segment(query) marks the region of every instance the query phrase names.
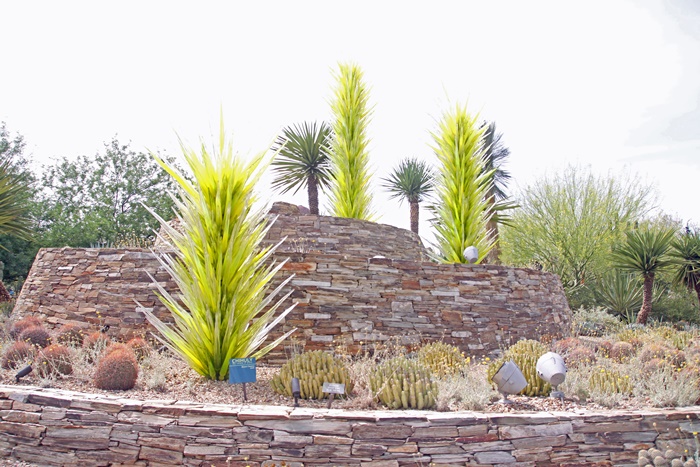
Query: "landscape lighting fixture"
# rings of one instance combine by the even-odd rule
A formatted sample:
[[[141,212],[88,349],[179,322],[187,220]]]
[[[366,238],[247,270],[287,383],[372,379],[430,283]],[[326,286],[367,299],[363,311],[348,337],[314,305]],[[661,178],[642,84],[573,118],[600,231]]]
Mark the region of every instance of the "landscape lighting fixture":
[[[478,259],[479,254],[478,253],[478,249],[474,246],[468,246],[464,251],[464,256],[467,261],[471,264],[475,263]]]
[[[32,372],[33,368],[32,368],[31,364],[25,367],[18,372],[15,376],[16,380],[16,383],[19,383],[20,379],[25,376]]]
[[[492,380],[496,385],[498,391],[502,394],[503,398],[499,403],[510,404],[513,402],[507,399],[508,394],[519,394],[527,385],[527,381],[518,366],[511,360],[503,363],[499,369],[492,378]]]
[[[294,407],[299,407],[298,400],[300,397],[300,386],[299,379],[297,378],[292,378],[291,383],[292,388],[292,392],[294,399]]]
[[[552,352],[547,352],[539,358],[536,364],[536,369],[538,377],[551,384],[554,389],[551,393],[551,397],[558,398],[562,400],[564,399],[564,393],[557,390],[557,386],[564,382],[566,375],[566,367],[563,359],[559,354]]]

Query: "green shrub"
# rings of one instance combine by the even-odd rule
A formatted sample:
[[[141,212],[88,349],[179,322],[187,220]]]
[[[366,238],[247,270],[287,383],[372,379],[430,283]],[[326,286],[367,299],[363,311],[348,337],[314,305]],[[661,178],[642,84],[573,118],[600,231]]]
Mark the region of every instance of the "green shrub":
[[[574,335],[589,336],[598,337],[610,333],[617,332],[622,326],[620,320],[603,309],[599,308],[586,309],[582,307],[573,312],[572,329]]]
[[[96,368],[93,381],[95,386],[99,389],[110,390],[127,390],[131,389],[135,386],[138,376],[138,365],[134,351],[120,348],[102,357],[99,361]]]
[[[322,399],[327,396],[322,390],[323,382],[345,384],[345,394],[351,394],[353,386],[348,370],[342,360],[335,358],[330,353],[319,351],[306,352],[298,355],[284,365],[279,372],[272,379],[271,384],[274,391],[292,397],[291,378],[299,378],[302,399]]]

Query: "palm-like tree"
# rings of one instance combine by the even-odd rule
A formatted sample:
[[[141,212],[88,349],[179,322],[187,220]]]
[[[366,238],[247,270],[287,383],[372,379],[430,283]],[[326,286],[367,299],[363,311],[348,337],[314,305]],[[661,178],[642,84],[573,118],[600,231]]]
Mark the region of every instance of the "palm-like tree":
[[[516,206],[507,200],[508,196],[506,192],[507,185],[511,178],[511,174],[502,167],[510,154],[510,150],[501,142],[502,134],[496,131],[496,124],[492,122],[484,122],[481,127],[486,129],[481,139],[483,163],[482,173],[489,173],[491,184],[486,196],[490,216],[487,227],[494,241],[494,245],[489,255],[489,262],[497,261],[499,254],[498,238],[499,234],[498,224],[508,218],[501,213]]]
[[[404,200],[408,201],[410,208],[410,224],[411,230],[418,235],[419,229],[419,203],[432,191],[434,184],[434,175],[428,164],[415,158],[408,158],[401,161],[388,178],[383,179],[382,187],[389,191],[392,199],[399,198],[402,203]]]
[[[637,323],[646,324],[651,311],[655,273],[672,264],[672,260],[668,254],[675,231],[671,229],[657,230],[645,229],[647,230],[633,230],[626,233],[626,240],[620,247],[613,251],[613,259],[620,270],[641,274],[643,281],[643,296],[641,308],[637,316]]]
[[[696,292],[700,303],[700,230],[694,229],[686,228],[685,232],[673,241],[671,254],[677,267],[674,279],[677,283],[681,284]]]
[[[275,142],[273,148],[278,154],[272,164],[272,171],[277,175],[272,183],[273,188],[281,190],[282,195],[293,189],[295,194],[303,187],[307,188],[309,207],[311,214],[318,215],[318,190],[329,187],[331,172],[329,154],[332,130],[324,121],[320,124],[304,122],[303,124],[286,127]]]

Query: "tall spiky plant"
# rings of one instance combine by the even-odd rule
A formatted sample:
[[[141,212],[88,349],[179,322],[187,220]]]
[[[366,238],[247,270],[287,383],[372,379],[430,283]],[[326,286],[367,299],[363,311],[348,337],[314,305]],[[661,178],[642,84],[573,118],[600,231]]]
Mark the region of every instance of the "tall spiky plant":
[[[626,233],[626,241],[613,251],[613,259],[620,270],[640,274],[643,279],[643,301],[637,317],[637,323],[646,324],[652,308],[653,288],[656,273],[672,264],[668,252],[675,232],[671,229],[654,230],[650,229],[634,230]]]
[[[475,246],[479,251],[479,262],[487,255],[493,246],[493,240],[487,228],[489,217],[489,207],[486,194],[490,191],[492,172],[483,170],[483,149],[480,142],[485,129],[477,123],[477,117],[469,115],[464,106],[456,105],[453,111],[445,112],[436,132],[432,133],[434,143],[432,148],[440,163],[435,192],[436,204],[432,207],[435,217],[432,222],[436,232],[436,245],[439,251],[441,261],[448,263],[467,263],[463,250],[470,246]]]
[[[683,285],[696,293],[700,304],[700,229],[692,229],[686,226],[686,230],[677,238],[672,243],[672,248],[671,255],[674,259],[675,271],[674,279],[676,283]]]
[[[145,307],[146,318],[160,333],[159,339],[168,347],[183,358],[198,373],[208,378],[221,380],[227,378],[230,358],[262,357],[285,339],[293,330],[261,348],[270,331],[290,311],[292,306],[273,319],[276,309],[288,295],[264,310],[290,278],[266,296],[269,282],[282,265],[264,264],[277,246],[261,248],[261,243],[269,227],[264,210],[253,205],[258,200],[253,188],[270,161],[261,154],[246,163],[233,153],[232,145],[226,142],[222,118],[218,148],[210,153],[203,143],[199,153],[180,144],[193,176],[193,183],[157,155],[152,155],[178,184],[179,197],[174,197],[176,216],[182,226],[179,232],[154,213],[167,235],[163,238],[175,251],[174,255],[159,255],[159,260],[178,285],[181,294],[172,295],[156,282],[159,298],[172,314],[174,325],[165,324]]]
[[[333,128],[335,136],[331,153],[332,176],[330,199],[330,209],[333,216],[369,220],[374,217],[371,207],[369,156],[367,150],[369,139],[366,133],[366,129],[372,111],[368,108],[369,93],[363,82],[363,74],[359,66],[348,64],[339,64],[339,72],[335,75],[336,85],[331,106],[334,119]]]
[[[389,177],[383,179],[383,187],[391,193],[391,198],[397,198],[408,201],[410,208],[410,226],[412,231],[417,234],[419,233],[419,203],[432,191],[434,183],[434,175],[431,168],[426,162],[413,158],[408,158],[401,161],[398,166],[392,172]]]
[[[272,183],[273,188],[281,190],[282,194],[294,189],[294,194],[302,187],[307,187],[308,203],[311,214],[319,215],[318,198],[319,188],[323,189],[329,186],[331,175],[329,154],[332,137],[332,130],[324,121],[319,124],[305,122],[301,125],[295,125],[285,128],[282,135],[278,137],[272,149],[278,153],[272,163],[272,170],[276,176]]]

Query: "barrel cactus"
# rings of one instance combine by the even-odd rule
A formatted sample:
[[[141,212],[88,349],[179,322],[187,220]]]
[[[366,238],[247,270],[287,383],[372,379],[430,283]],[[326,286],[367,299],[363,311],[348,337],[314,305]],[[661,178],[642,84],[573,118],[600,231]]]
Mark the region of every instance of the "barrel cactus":
[[[438,390],[437,382],[433,381],[430,370],[420,362],[403,357],[397,357],[381,363],[370,375],[370,388],[378,400],[391,409],[430,409],[435,407],[437,398]]]
[[[526,379],[528,384],[520,394],[532,397],[537,396],[548,396],[552,388],[550,384],[538,377],[536,369],[537,360],[548,351],[546,346],[534,340],[521,340],[507,349],[502,358],[497,360],[490,365],[487,372],[488,380],[491,381],[496,372],[499,370],[504,362],[511,360],[518,366]]]
[[[305,352],[296,356],[286,363],[272,379],[271,384],[274,392],[292,397],[292,389],[291,382],[292,378],[298,378],[300,383],[301,399],[322,399],[328,395],[322,392],[323,382],[345,384],[345,395],[350,394],[353,388],[347,368],[342,360],[334,357],[328,353],[321,350],[317,351]]]

